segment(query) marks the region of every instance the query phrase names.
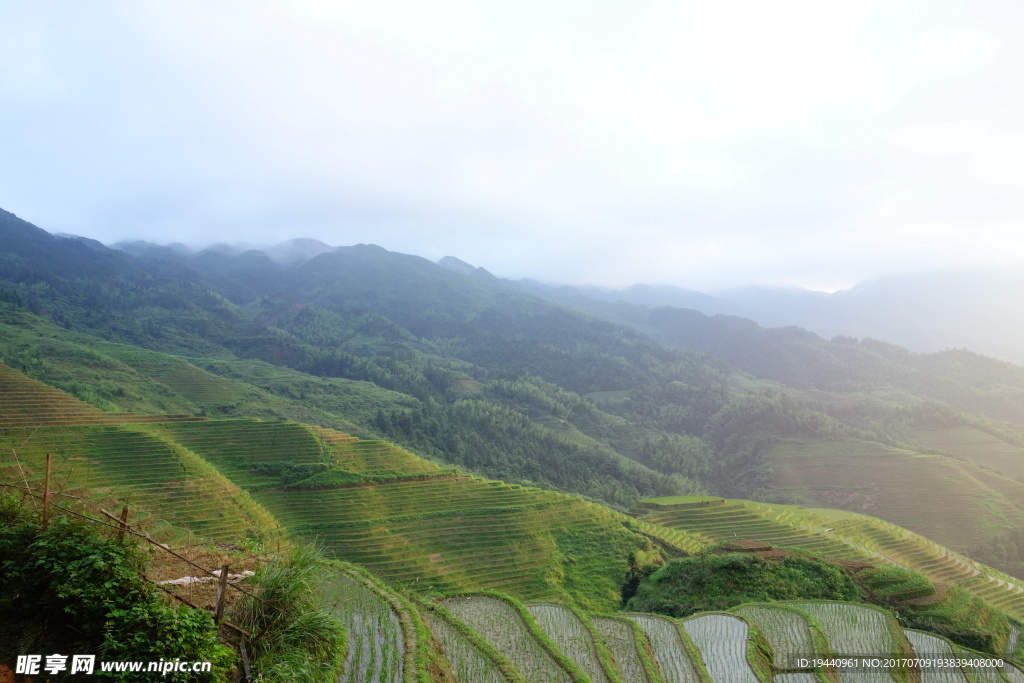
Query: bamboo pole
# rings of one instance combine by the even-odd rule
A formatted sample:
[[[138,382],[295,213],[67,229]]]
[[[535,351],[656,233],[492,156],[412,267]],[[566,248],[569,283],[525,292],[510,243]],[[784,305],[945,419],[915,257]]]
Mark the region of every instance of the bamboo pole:
[[[252,683],[252,679],[250,669],[250,664],[245,639],[243,638],[240,642],[240,649],[243,671],[243,679],[244,683]]]
[[[48,524],[49,512],[50,485],[51,479],[52,457],[50,453],[46,453],[46,460],[45,471],[44,490],[42,508],[42,527],[46,528]]]

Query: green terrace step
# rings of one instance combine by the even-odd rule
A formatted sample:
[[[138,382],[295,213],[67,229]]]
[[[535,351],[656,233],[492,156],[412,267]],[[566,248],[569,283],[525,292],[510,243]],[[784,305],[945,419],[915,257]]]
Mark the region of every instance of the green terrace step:
[[[282,462],[313,463],[322,461],[323,445],[311,430],[304,425],[288,421],[265,422],[252,420],[220,420],[201,423],[174,425],[166,430],[177,440],[196,452],[210,458],[222,459],[234,456],[242,458],[246,463],[269,462]]]
[[[492,683],[526,683],[505,656],[489,645],[477,635],[475,640],[459,629],[463,628],[476,636],[474,632],[443,610],[435,607],[423,610],[428,625],[441,644],[446,658],[454,671],[457,681],[463,682]]]
[[[0,449],[4,453],[16,452],[18,457],[0,455],[0,471],[6,479],[27,480],[39,488],[44,477],[46,452],[54,454],[52,482],[55,488],[112,507],[125,501],[134,510],[135,519],[143,512],[182,530],[191,529],[195,535],[223,541],[243,539],[251,533],[272,534],[280,530],[273,518],[244,492],[191,452],[141,427],[55,427],[44,430],[11,430],[0,433]]]
[[[637,624],[644,632],[653,650],[655,660],[665,683],[702,683],[710,680],[696,647],[678,621],[658,615],[629,613],[623,613],[621,616]]]
[[[338,683],[353,683],[372,680],[384,683],[404,683],[406,669],[415,669],[415,653],[407,651],[416,647],[415,638],[410,638],[393,598],[389,599],[388,592],[367,577],[338,564],[324,577],[325,607],[342,621],[345,627],[348,650],[343,672]]]
[[[618,670],[599,637],[592,630],[582,617],[567,606],[552,602],[528,602],[524,606],[541,628],[559,650],[575,663],[589,678],[593,683],[610,683],[621,680]]]
[[[532,682],[569,683],[584,683],[587,679],[571,660],[556,648],[548,647],[538,639],[539,628],[528,613],[504,599],[489,595],[460,595],[444,600],[443,605],[453,616],[478,633],[494,648],[507,658],[524,679]]]
[[[733,683],[770,683],[771,663],[767,661],[752,663],[748,643],[753,639],[751,626],[744,619],[732,614],[706,613],[692,616],[682,620],[682,627],[696,647],[711,680]]]
[[[395,472],[403,474],[411,474],[438,471],[440,466],[419,457],[395,445],[379,441],[368,442],[355,440],[329,441],[335,462],[345,470],[361,473],[386,472]],[[321,434],[329,430],[319,430]]]
[[[647,652],[652,647],[645,634],[631,621],[614,617],[593,617],[594,631],[603,639],[606,647],[610,650],[624,681],[628,683],[653,683],[660,678],[660,673],[657,669],[657,665]]]
[[[893,616],[885,610],[871,606],[822,600],[818,601],[789,601],[781,603],[809,615],[821,629],[827,639],[830,650],[838,656],[876,653],[881,656],[912,657],[914,650]],[[900,681],[909,680],[909,674],[899,670],[890,671],[876,675],[877,680]]]
[[[166,422],[201,421],[206,419],[189,415],[168,415],[146,416],[129,413],[107,413],[64,392],[32,379],[14,369],[0,363],[0,429],[96,425],[138,424]]]
[[[812,622],[808,614],[795,608],[776,603],[767,604],[749,604],[736,607],[729,611],[741,616],[754,624],[767,639],[773,650],[775,668],[781,671],[791,671],[800,668],[797,660],[809,654],[830,655],[823,633]]]
[[[799,659],[871,654],[896,658],[931,657],[992,658],[926,632],[902,629],[888,611],[867,605],[826,601],[802,601],[740,605],[725,613],[699,613],[681,620],[657,615],[622,612],[597,616],[550,601],[521,604],[501,594],[458,593],[437,599],[440,604],[417,603],[461,682],[584,681],[639,683],[829,683],[964,683],[986,681],[1024,683],[1024,673],[1009,660],[1001,671],[986,673],[976,669],[945,668],[922,672],[905,667],[867,673],[810,668]]]
[[[631,554],[642,542],[627,526],[632,520],[578,498],[454,474],[424,479],[408,479],[334,489],[305,491],[261,490],[252,495],[294,535],[316,540],[337,557],[364,566],[386,579],[407,585],[475,589],[498,588],[524,599],[565,597],[567,590],[584,602],[609,606],[618,604],[618,591]]]

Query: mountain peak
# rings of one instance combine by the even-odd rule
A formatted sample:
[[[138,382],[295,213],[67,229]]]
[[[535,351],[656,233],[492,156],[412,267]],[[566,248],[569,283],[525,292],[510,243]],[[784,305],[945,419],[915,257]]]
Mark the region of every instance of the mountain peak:
[[[270,259],[279,264],[286,265],[299,265],[318,255],[335,250],[335,248],[316,239],[310,238],[294,238],[262,250]]]
[[[454,271],[464,274],[470,274],[477,270],[476,267],[456,257],[448,255],[438,260],[437,264]]]

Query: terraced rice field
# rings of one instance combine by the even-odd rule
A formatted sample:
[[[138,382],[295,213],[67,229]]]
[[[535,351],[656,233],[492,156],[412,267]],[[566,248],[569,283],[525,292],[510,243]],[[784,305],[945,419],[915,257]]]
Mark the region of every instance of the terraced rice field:
[[[897,643],[892,635],[900,632],[892,617],[882,610],[856,604],[821,601],[793,601],[782,603],[807,613],[815,620],[825,634],[831,649],[837,656],[865,654],[876,655],[906,653],[910,651],[909,644]],[[890,674],[885,676],[877,672],[842,672],[841,681],[853,683],[860,681],[899,680]]]
[[[185,415],[144,416],[127,413],[106,413],[64,392],[41,383],[0,362],[0,429],[98,425],[110,425],[199,420],[206,419]]]
[[[708,673],[714,683],[765,683],[765,679],[755,673],[747,659],[747,640],[749,636],[749,625],[738,617],[725,614],[704,614],[688,618],[682,621],[682,626],[699,650]]]
[[[1019,619],[1024,617],[1024,588],[1019,580],[987,570],[986,575],[980,576],[974,580],[962,584],[963,589],[983,599],[989,604]]]
[[[981,668],[967,666],[963,668],[968,675],[969,680],[978,683],[1005,683],[1007,679],[1001,671],[995,670],[989,667]],[[959,646],[954,646],[957,656],[964,659],[970,659],[979,656],[978,653]]]
[[[861,605],[823,601],[790,601],[783,604],[807,613],[820,625],[834,653],[838,655],[864,653],[896,653],[897,647],[889,630],[892,617],[881,610]]]
[[[944,639],[931,634],[906,628],[904,632],[913,647],[915,656],[925,658],[936,657],[951,658],[956,657],[952,644]],[[926,668],[922,666],[922,683],[968,683],[968,679],[962,670],[945,667]]]
[[[927,448],[933,448],[957,456],[966,457],[981,465],[987,466],[1008,477],[1013,478],[1024,476],[1024,448],[1007,443],[992,435],[971,427],[964,426],[948,428],[932,428],[925,430],[915,430],[909,435],[908,440]]]
[[[255,420],[219,420],[210,422],[175,424],[162,427],[164,433],[210,462],[239,486],[248,490],[277,485],[280,481],[276,476],[254,472],[253,466],[276,463],[309,464],[324,462],[325,447],[307,426],[287,421],[262,422]]]
[[[140,427],[118,427],[109,426],[6,430],[0,432],[0,452],[10,453],[15,449],[18,459],[8,455],[0,459],[6,480],[23,480],[22,472],[31,484],[40,487],[45,472],[45,453],[56,454],[53,471],[54,489],[108,503],[124,501],[134,508],[133,519],[138,520],[140,509],[153,519],[172,526],[162,537],[167,540],[184,535],[186,529],[199,536],[215,540],[236,540],[245,537],[250,530],[259,529],[269,533],[279,528],[273,518],[244,492],[192,453]]]
[[[364,566],[385,579],[415,587],[460,590],[496,589],[524,600],[559,598],[567,591],[597,610],[617,607],[619,586],[630,550],[638,541],[613,513],[565,495],[531,490],[464,476],[450,476],[388,482],[375,485],[313,491],[260,491],[254,495],[291,532],[323,543],[336,557]],[[552,559],[572,553],[572,560],[556,565]],[[562,573],[561,582],[550,581],[551,572]]]
[[[1012,657],[1017,649],[1020,643],[1021,629],[1019,625],[1011,623],[1011,631],[1007,646],[1006,657]]]
[[[984,599],[992,606],[1019,618],[1024,618],[1024,583],[985,567],[922,536],[880,519],[843,511],[806,509],[738,500],[726,500],[719,504],[651,510],[641,520],[670,527],[688,536],[694,536],[713,543],[742,539],[763,541],[774,545],[800,549],[826,558],[888,564],[909,568],[927,575],[934,583],[955,584]]]
[[[732,613],[706,612],[678,621],[665,616],[632,612],[590,617],[551,601],[519,604],[498,594],[458,594],[444,600],[437,606],[421,602],[421,611],[460,681],[490,683],[559,682],[654,683],[768,683],[772,681],[828,683],[837,674],[820,671],[794,671],[790,660],[774,667],[764,658],[768,652],[758,645],[762,635],[781,645],[781,660],[798,655],[947,656],[985,657],[927,633],[901,630],[887,611],[862,604],[804,600],[784,603],[738,605]],[[837,672],[841,683],[876,683],[886,680],[902,683],[966,683],[970,681],[1024,681],[1018,668],[1009,666],[1001,672],[936,669],[920,672],[906,668],[889,672],[870,670]],[[361,613],[368,611],[378,616],[348,617],[354,627],[378,634],[369,644],[359,639],[363,653],[351,661],[384,661],[386,656],[372,653],[382,638],[393,643],[400,637],[392,613],[378,590],[363,591],[355,581],[356,593],[342,593]],[[615,663],[609,668],[596,649],[606,645]],[[747,620],[765,625],[763,631]],[[390,674],[382,680],[398,680]]]
[[[343,674],[339,679],[339,683],[362,683],[372,681],[382,683],[402,683],[406,650],[405,636],[398,616],[383,596],[376,591],[370,582],[357,575],[338,570],[325,580],[325,603],[328,609],[344,623],[348,644],[348,651]]]
[[[322,445],[307,426],[288,421],[264,422],[252,419],[220,420],[204,423],[173,425],[167,429],[178,441],[209,459],[218,462],[232,458],[239,458],[248,465],[271,462],[311,463],[320,461],[324,450]]]
[[[668,527],[686,534],[704,538],[713,543],[742,539],[762,541],[776,546],[801,548],[828,558],[858,560],[865,560],[870,554],[860,547],[826,531],[827,520],[807,512],[780,506],[770,506],[739,500],[726,500],[721,503],[706,506],[655,510],[642,517],[644,521]]]
[[[856,538],[865,549],[887,559],[893,564],[910,568],[926,574],[934,581],[947,583],[967,580],[979,575],[979,571],[973,562],[922,536],[884,521],[859,515],[852,515],[833,524],[833,533],[850,538]]]
[[[520,613],[507,602],[491,596],[475,595],[449,598],[443,604],[453,615],[478,633],[507,658],[530,683],[575,683],[564,665],[555,659],[534,637]]]
[[[316,431],[329,446],[334,460],[342,469],[363,474],[387,474],[398,473],[410,475],[438,472],[441,468],[436,464],[419,457],[393,444],[378,440],[364,440],[330,429],[316,428]]]
[[[611,652],[625,683],[652,683],[644,667],[641,649],[649,646],[643,633],[637,634],[632,623],[622,619],[611,617],[594,617],[592,621],[595,629],[602,638]]]
[[[779,669],[798,669],[796,659],[818,651],[812,633],[810,624],[804,614],[795,609],[779,605],[746,605],[732,610],[736,613],[753,622],[770,643],[774,653],[774,666]]]
[[[463,682],[498,683],[506,683],[509,679],[504,676],[495,662],[479,649],[465,636],[461,633],[442,615],[435,611],[430,611],[425,614],[428,625],[441,643],[446,658],[451,665],[458,680]]]
[[[655,658],[665,683],[701,683],[702,678],[700,672],[703,667],[694,661],[690,654],[690,650],[686,641],[688,638],[675,621],[665,617],[654,615],[623,613],[621,616],[639,625],[648,638],[653,649]]]
[[[535,619],[540,627],[561,651],[574,662],[595,683],[612,683],[603,666],[594,635],[583,621],[565,605],[549,602],[526,603],[526,608]]]
[[[813,495],[824,507],[842,507],[871,514],[917,532],[948,546],[961,547],[976,543],[978,530],[986,523],[1007,526],[1021,522],[1016,501],[1024,500],[1024,483],[983,471],[974,465],[942,456],[923,455],[870,442],[839,443],[812,441],[783,443],[773,448],[770,458],[775,474],[772,487],[799,495]]]
[[[206,405],[229,404],[244,398],[250,391],[239,384],[196,367],[184,361],[159,366],[149,365],[146,374],[164,384],[180,395],[198,404]],[[134,365],[135,369],[140,369],[138,365]]]

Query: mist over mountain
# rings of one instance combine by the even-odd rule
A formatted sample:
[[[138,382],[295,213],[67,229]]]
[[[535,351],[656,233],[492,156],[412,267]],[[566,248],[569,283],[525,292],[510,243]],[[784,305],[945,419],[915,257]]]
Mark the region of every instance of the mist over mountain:
[[[798,326],[826,338],[841,336],[877,339],[924,353],[960,348],[1016,363],[1024,363],[1024,308],[1018,304],[1024,289],[1024,270],[1015,266],[951,269],[879,277],[833,293],[797,288],[753,286],[704,292],[667,285],[637,284],[617,290],[593,286],[554,285],[531,280],[518,281],[526,290],[568,302],[624,302],[651,308],[666,306],[697,311],[707,315],[726,315],[746,318],[766,327]],[[317,256],[338,249],[315,239],[298,238],[260,249],[244,244],[216,244],[197,250],[178,244],[160,245],[143,241],[123,241],[110,246],[143,258],[186,264],[212,275],[241,267],[235,258],[249,251],[250,262],[263,254],[278,266],[298,266]],[[493,278],[487,270],[450,255],[437,260],[438,265],[459,273]]]
[[[625,302],[653,308],[661,306],[695,310],[708,315],[731,315],[750,319],[766,327],[799,326],[827,338],[845,336],[876,339],[904,346],[913,351],[932,352],[953,348],[963,348],[1016,363],[1024,362],[1024,308],[1020,301],[1024,290],[1024,268],[1011,266],[952,269],[879,277],[833,293],[796,288],[746,287],[705,293],[664,285],[658,286],[639,284],[618,291],[591,287],[552,287],[533,282],[525,284],[535,291],[560,292],[561,298],[576,296],[603,302]]]
[[[921,352],[934,352],[946,349],[965,349],[1015,363],[1024,363],[1024,310],[1019,301],[1024,289],[1024,269],[1013,265],[939,270],[878,277],[832,293],[799,288],[752,286],[706,292],[672,286],[638,283],[624,289],[550,284],[532,280],[520,280],[519,285],[534,293],[585,306],[590,302],[622,302],[653,308],[665,306],[694,310],[709,316],[724,315],[746,318],[768,328],[798,326],[826,338],[841,336],[877,339]],[[249,261],[261,254],[278,266],[298,266],[317,256],[338,249],[315,239],[298,238],[268,247],[257,248],[243,244],[216,244],[196,250],[177,244],[160,245],[143,241],[123,241],[109,246],[142,258],[187,264],[211,275],[239,268],[236,257],[249,251]],[[487,270],[450,255],[437,260],[438,265],[459,273],[494,278]]]

